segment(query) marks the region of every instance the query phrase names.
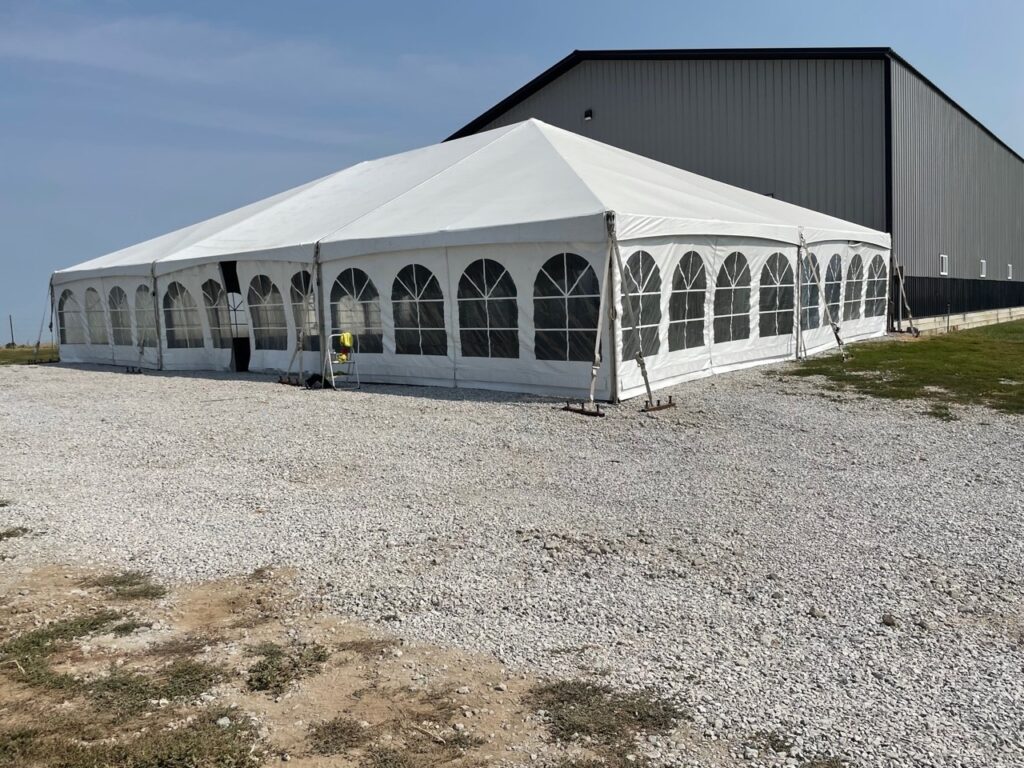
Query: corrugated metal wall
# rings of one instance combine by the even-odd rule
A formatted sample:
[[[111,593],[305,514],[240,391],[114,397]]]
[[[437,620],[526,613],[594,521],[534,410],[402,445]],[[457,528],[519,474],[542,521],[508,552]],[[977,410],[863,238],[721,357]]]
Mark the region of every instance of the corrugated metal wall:
[[[949,255],[949,279],[980,279],[980,259],[987,259],[987,281],[1007,280],[1007,265],[1012,263],[1014,280],[1024,280],[1024,163],[900,62],[892,61],[893,238],[895,257],[904,264],[908,276],[939,277],[939,254]]]
[[[709,177],[876,228],[886,230],[885,95],[885,63],[879,60],[824,59],[628,60],[584,61],[486,126],[497,127],[532,117]],[[593,109],[593,121],[583,120],[584,110]]]

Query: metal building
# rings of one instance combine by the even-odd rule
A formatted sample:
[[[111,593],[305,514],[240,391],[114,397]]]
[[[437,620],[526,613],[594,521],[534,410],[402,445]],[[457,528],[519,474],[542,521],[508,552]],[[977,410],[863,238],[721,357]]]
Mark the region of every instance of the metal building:
[[[452,135],[456,138],[532,117],[587,136],[719,180],[891,233],[895,263],[904,269],[909,302],[916,316],[932,316],[1024,306],[1024,159],[890,48],[828,48],[824,49],[761,49],[576,51]]]

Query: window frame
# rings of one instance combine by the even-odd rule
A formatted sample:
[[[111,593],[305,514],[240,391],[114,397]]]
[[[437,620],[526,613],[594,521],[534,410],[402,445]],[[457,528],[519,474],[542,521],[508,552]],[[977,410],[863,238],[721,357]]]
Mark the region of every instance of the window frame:
[[[939,276],[949,276],[949,258],[948,254],[939,254]]]
[[[479,258],[467,265],[459,279],[456,294],[460,340],[459,349],[460,356],[469,358],[518,359],[520,355],[518,289],[510,272],[500,261],[488,258]],[[471,323],[474,315],[483,319],[483,325]],[[471,275],[479,265],[480,276]],[[483,344],[478,343],[482,333]]]
[[[110,340],[108,329],[105,304],[99,290],[91,286],[85,290],[84,314],[89,345],[110,345]]]
[[[865,276],[862,255],[858,254],[854,254],[847,265],[843,305],[843,321],[856,321],[863,318],[864,282]],[[854,280],[854,271],[855,266],[858,271]],[[852,297],[852,291],[856,291],[856,297]]]
[[[716,275],[713,310],[712,344],[722,344],[751,339],[751,319],[752,307],[751,294],[753,287],[749,261],[745,254],[740,251],[732,251],[723,261]],[[723,297],[728,297],[728,312],[719,311]],[[729,329],[728,338],[723,339],[720,330],[723,326]],[[741,299],[737,303],[737,296],[745,295],[745,300]],[[724,275],[727,284],[722,284]],[[739,305],[742,311],[736,311]],[[734,265],[730,271],[730,264]]]
[[[158,343],[157,325],[155,313],[157,311],[156,302],[151,286],[142,283],[135,289],[135,300],[134,311],[137,341],[139,349],[156,348]],[[146,297],[146,305],[140,307],[139,296],[143,293]]]
[[[392,307],[395,335],[395,354],[428,357],[448,357],[450,343],[447,331],[444,292],[440,282],[432,270],[419,263],[405,265],[396,275],[392,284]]]
[[[551,256],[538,268],[533,287],[534,335],[534,359],[552,362],[593,362],[599,324],[602,320],[600,308],[601,283],[599,277],[590,260],[580,254],[564,251]],[[564,318],[557,324],[548,319],[555,316]],[[587,311],[584,317],[579,311],[579,307]]]
[[[331,335],[349,332],[353,335],[353,352],[359,354],[379,354],[384,352],[383,337],[382,303],[378,289],[366,271],[358,267],[349,267],[338,274],[333,283],[330,297],[331,303]],[[352,318],[346,325],[342,319],[342,315],[351,313]],[[340,342],[335,338],[333,345],[336,351],[340,351]],[[353,306],[343,306],[342,301],[347,298]],[[342,279],[347,276],[351,278],[347,285]]]
[[[115,285],[108,292],[107,300],[110,322],[111,340],[114,346],[133,347],[133,337],[131,315],[127,294],[120,286]],[[117,305],[115,308],[115,294],[119,294]]]
[[[257,274],[250,280],[246,296],[246,301],[249,312],[250,333],[252,334],[254,350],[261,351],[287,351],[289,347],[289,329],[283,295],[272,279],[266,274]]]
[[[696,349],[706,346],[707,312],[707,266],[702,256],[696,250],[689,250],[681,256],[672,274],[672,282],[669,300],[669,319],[668,338],[669,352],[681,351],[687,349]],[[690,316],[690,309],[696,309],[698,302],[700,309],[699,315]],[[695,261],[700,267],[696,270],[691,269]],[[691,339],[699,339],[699,343],[690,343]]]
[[[303,351],[320,351],[319,324],[317,305],[315,280],[309,270],[304,269],[298,271],[291,276],[290,282],[289,295],[297,343],[299,331],[303,331]]]
[[[800,331],[813,331],[822,327],[822,291],[823,283],[821,279],[820,266],[817,256],[814,252],[806,251],[802,257],[800,281]],[[813,324],[811,321],[812,311],[814,320]]]
[[[980,278],[987,278],[987,259],[980,259]]]
[[[58,315],[58,335],[59,343],[70,345],[87,343],[86,330],[81,308],[72,289],[68,288],[62,291],[58,301],[57,311]],[[73,319],[73,323],[68,323],[69,316]],[[74,306],[69,307],[69,303]]]
[[[881,254],[875,254],[868,266],[865,282],[863,318],[882,317],[886,316],[888,268]],[[881,264],[880,271],[876,273],[875,264]]]
[[[164,330],[167,341],[167,349],[200,349],[206,347],[201,317],[198,306],[187,287],[179,281],[171,281],[164,292],[162,306],[164,314]],[[171,319],[177,316],[184,322],[179,323]],[[175,301],[180,301],[183,306],[174,306]]]
[[[660,350],[660,326],[662,318],[661,300],[662,296],[662,281],[659,267],[649,252],[641,249],[631,254],[624,265],[620,295],[624,307],[621,327],[623,360],[635,359],[639,351],[645,358],[656,355]],[[640,337],[639,350],[637,348],[637,338],[638,332]],[[632,319],[638,325],[626,325]]]
[[[774,252],[768,256],[761,270],[758,288],[758,338],[775,338],[793,335],[795,320],[795,303],[796,297],[795,272],[789,258],[781,252]],[[771,281],[766,283],[766,276]],[[784,282],[788,276],[789,282]]]
[[[201,289],[213,349],[232,349],[233,335],[226,289],[218,280],[211,278],[202,283]],[[211,293],[211,286],[216,286],[216,293]]]

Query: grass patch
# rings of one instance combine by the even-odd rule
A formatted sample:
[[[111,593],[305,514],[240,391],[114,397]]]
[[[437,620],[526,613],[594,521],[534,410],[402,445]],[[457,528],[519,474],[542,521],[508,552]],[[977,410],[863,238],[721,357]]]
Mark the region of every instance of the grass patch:
[[[32,687],[56,690],[74,690],[78,683],[71,676],[54,672],[49,661],[50,656],[64,649],[73,639],[90,635],[105,629],[122,618],[120,613],[112,611],[100,612],[58,621],[12,638],[0,646],[0,668],[17,675],[16,679]]]
[[[250,668],[247,681],[250,691],[263,691],[276,695],[282,694],[291,683],[311,674],[319,673],[330,655],[325,647],[317,643],[303,644],[289,648],[273,643],[265,643],[249,648],[251,655],[262,657]]]
[[[314,753],[322,755],[336,755],[354,747],[360,746],[366,743],[369,738],[368,729],[363,728],[360,724],[351,718],[343,716],[339,716],[325,722],[312,725],[309,730],[309,741],[311,749]]]
[[[848,347],[849,357],[845,364],[839,355],[811,358],[787,369],[785,374],[797,376],[825,376],[834,388],[887,399],[925,399],[940,407],[931,411],[931,415],[945,419],[952,416],[949,412],[949,404],[975,404],[1010,413],[1024,413],[1024,321],[1015,321],[925,338],[916,342],[859,344]]]
[[[609,686],[582,681],[561,681],[538,686],[527,696],[527,703],[536,708],[546,710],[548,714],[548,727],[553,736],[566,741],[586,736],[598,744],[619,745],[630,741],[639,732],[655,733],[670,730],[681,716],[681,712],[669,702],[648,694],[614,692]]]
[[[154,599],[159,599],[167,594],[167,588],[153,581],[150,575],[140,571],[127,571],[119,574],[108,574],[87,579],[82,582],[82,586],[94,588],[102,588],[108,591],[114,597],[125,600]]]
[[[37,356],[35,346],[17,346],[12,348],[6,347],[0,348],[0,365],[10,365],[59,362],[59,358],[56,347],[49,345],[41,345]]]
[[[263,754],[254,748],[257,738],[251,724],[234,722],[226,728],[216,725],[217,719],[227,713],[221,709],[201,714],[189,724],[173,729],[148,729],[137,736],[115,741],[106,740],[92,744],[83,742],[72,728],[51,727],[0,732],[0,766],[7,768],[34,766],[50,768],[111,768],[118,765],[127,768],[234,768],[253,767],[262,762]]]
[[[194,699],[224,678],[223,670],[218,667],[189,659],[181,659],[152,673],[144,674],[112,667],[106,676],[81,684],[82,691],[99,706],[108,711],[123,715],[135,714],[146,709],[151,701],[169,700],[186,701]]]
[[[23,660],[33,657],[45,657],[57,651],[66,643],[76,638],[91,635],[103,629],[122,618],[122,614],[115,611],[104,610],[99,612],[58,621],[15,637],[0,645],[0,657]]]
[[[22,526],[15,526],[0,531],[0,541],[21,537],[31,533],[29,528]],[[0,506],[6,506],[6,504],[0,504]]]

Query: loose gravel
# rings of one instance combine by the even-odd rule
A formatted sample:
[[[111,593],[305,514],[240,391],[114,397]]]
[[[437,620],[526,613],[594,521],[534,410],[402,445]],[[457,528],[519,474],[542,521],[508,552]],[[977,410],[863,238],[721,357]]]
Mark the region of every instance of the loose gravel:
[[[676,700],[693,718],[686,739],[651,739],[641,750],[666,765],[705,765],[713,741],[722,765],[811,766],[835,757],[857,766],[1008,766],[1024,764],[1024,516],[1020,418],[967,407],[953,423],[926,416],[924,403],[895,403],[828,393],[819,381],[778,377],[778,369],[754,369],[674,389],[680,407],[650,418],[629,402],[597,420],[564,413],[551,400],[479,392],[375,386],[359,391],[314,392],[285,387],[258,376],[129,375],[100,368],[0,367],[0,500],[0,529],[26,525],[33,533],[0,542],[1,572],[47,561],[147,569],[164,579],[193,581],[274,564],[296,565],[306,588],[343,613],[386,623],[407,636],[495,653],[507,665],[559,676],[592,675],[624,688],[654,688]]]

